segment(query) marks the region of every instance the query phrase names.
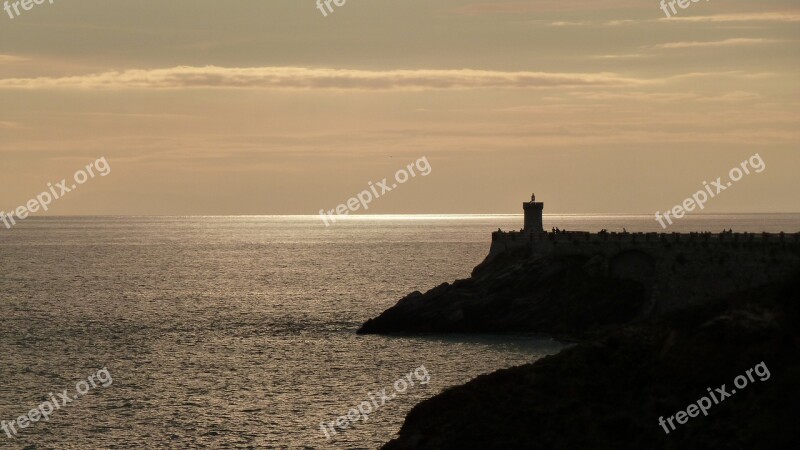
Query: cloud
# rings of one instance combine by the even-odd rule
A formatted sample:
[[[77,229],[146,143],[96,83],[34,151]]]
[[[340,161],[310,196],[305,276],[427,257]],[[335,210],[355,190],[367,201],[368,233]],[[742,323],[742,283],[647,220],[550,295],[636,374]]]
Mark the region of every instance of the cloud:
[[[786,12],[743,13],[731,14],[724,14],[708,16],[694,16],[662,18],[658,21],[693,22],[759,22],[763,21],[780,22],[796,22],[800,21],[800,12],[792,11]]]
[[[590,100],[603,101],[629,101],[653,103],[671,103],[704,102],[730,103],[751,102],[764,99],[762,95],[756,93],[743,91],[736,91],[712,95],[704,95],[693,92],[677,92],[673,93],[657,92],[612,92],[601,91],[597,92],[573,92],[569,93],[570,97]]]
[[[17,56],[0,54],[0,63],[9,63],[14,62],[27,61],[28,59],[29,58],[19,57]]]
[[[654,55],[637,53],[638,54],[620,54],[616,55],[612,54],[602,55],[593,55],[588,58],[591,59],[625,59],[646,58]]]
[[[800,12],[794,11],[789,11],[785,12],[738,13],[730,14],[723,14],[704,16],[684,16],[662,17],[655,19],[629,19],[613,20],[602,22],[583,21],[579,23],[574,21],[571,25],[593,25],[618,26],[635,25],[649,23],[681,23],[685,22],[724,23],[759,22],[796,22],[800,21]]]
[[[466,69],[450,70],[399,70],[377,71],[341,69],[285,67],[229,68],[214,66],[196,67],[180,66],[171,68],[143,70],[135,69],[62,77],[12,78],[0,79],[0,89],[166,89],[211,88],[358,90],[374,91],[379,90],[418,90],[515,88],[519,89],[590,86],[637,86],[648,82],[611,73],[576,73],[510,72]]]
[[[759,94],[751,92],[741,91],[732,92],[713,97],[700,98],[698,101],[713,102],[719,102],[732,103],[753,101],[758,100],[762,100],[763,96]]]
[[[556,21],[558,22],[553,22],[548,24],[548,26],[558,27],[575,26],[581,26],[586,25],[591,23],[587,21]]]
[[[662,49],[694,48],[711,47],[726,47],[746,45],[762,44],[780,42],[780,40],[757,38],[732,38],[719,41],[691,41],[675,42],[655,45],[651,48]]]
[[[540,0],[530,1],[500,1],[475,3],[454,9],[457,14],[471,15],[511,14],[538,13],[570,11],[576,12],[617,9],[645,8],[640,0],[572,0],[568,1],[560,0]]]
[[[615,26],[628,25],[635,24],[643,22],[644,21],[629,19],[624,19],[622,20],[614,20],[605,22],[604,25],[609,26]]]

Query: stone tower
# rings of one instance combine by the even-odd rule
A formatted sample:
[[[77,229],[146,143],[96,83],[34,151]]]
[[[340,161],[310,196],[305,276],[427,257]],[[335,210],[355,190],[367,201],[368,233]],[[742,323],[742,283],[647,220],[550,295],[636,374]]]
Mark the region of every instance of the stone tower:
[[[543,202],[535,202],[535,195],[532,195],[530,202],[523,202],[524,218],[524,232],[540,233],[544,232],[542,219],[543,209]]]

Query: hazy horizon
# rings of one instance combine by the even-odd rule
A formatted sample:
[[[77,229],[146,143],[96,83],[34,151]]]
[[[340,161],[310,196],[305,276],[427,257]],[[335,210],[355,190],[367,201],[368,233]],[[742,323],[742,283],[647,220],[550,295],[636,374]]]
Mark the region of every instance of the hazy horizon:
[[[129,3],[90,0],[37,5],[12,19],[0,10],[0,159],[4,182],[0,195],[0,211],[16,208],[98,158],[105,157],[113,170],[52,204],[46,215],[208,215],[315,214],[328,211],[423,156],[433,169],[372,203],[368,214],[516,213],[534,191],[550,213],[652,213],[666,210],[758,152],[767,169],[749,175],[707,205],[704,213],[800,212],[795,182],[800,161],[799,96],[800,7],[790,0],[694,2],[668,19],[655,0],[497,1],[458,0],[389,2],[348,2],[325,17],[312,2],[240,2],[234,7],[209,0]]]
[[[26,220],[37,217],[48,218],[71,217],[300,217],[319,218],[319,214],[50,214],[46,213],[29,216]],[[399,213],[369,214],[357,213],[344,216],[337,216],[337,220],[341,220],[376,217],[470,217],[493,216],[504,216],[523,217],[523,213]],[[652,216],[652,213],[638,212],[631,212],[609,213],[597,212],[599,213],[561,213],[543,214],[544,217],[593,216],[628,216],[637,217]],[[707,216],[730,215],[740,216],[755,215],[798,215],[800,212],[784,211],[776,211],[772,212],[725,212],[703,213],[692,213],[691,216]]]

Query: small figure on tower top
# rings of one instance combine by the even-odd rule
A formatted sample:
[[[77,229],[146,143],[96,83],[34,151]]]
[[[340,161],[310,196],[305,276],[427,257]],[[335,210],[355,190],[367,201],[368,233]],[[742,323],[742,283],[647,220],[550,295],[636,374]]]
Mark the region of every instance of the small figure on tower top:
[[[535,202],[535,193],[532,193],[531,198],[531,202]]]

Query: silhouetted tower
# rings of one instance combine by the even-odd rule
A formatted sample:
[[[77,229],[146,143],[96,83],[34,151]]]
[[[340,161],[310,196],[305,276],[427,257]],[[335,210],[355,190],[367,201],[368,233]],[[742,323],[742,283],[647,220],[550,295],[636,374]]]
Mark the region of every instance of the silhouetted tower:
[[[524,232],[542,233],[544,232],[542,219],[543,209],[543,202],[535,202],[535,194],[532,194],[530,202],[523,202],[524,218]]]

